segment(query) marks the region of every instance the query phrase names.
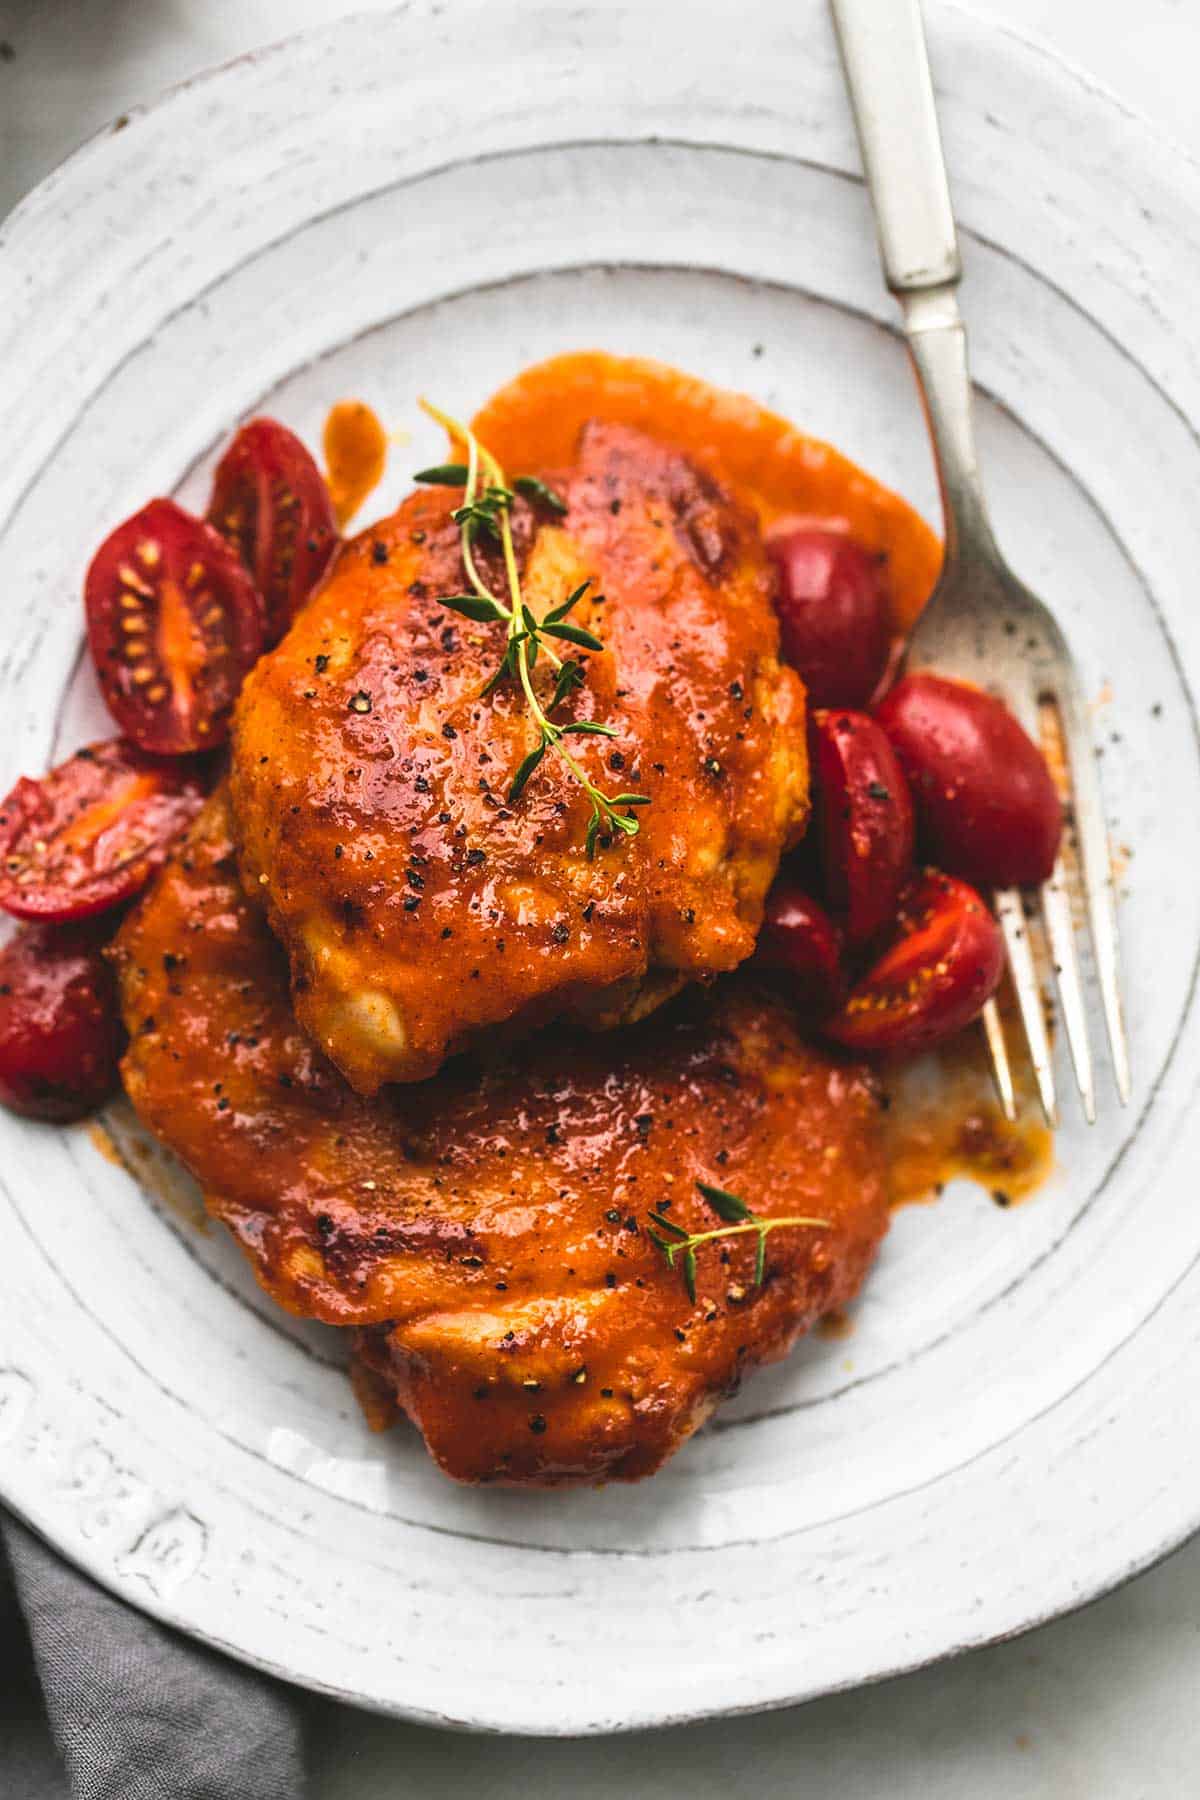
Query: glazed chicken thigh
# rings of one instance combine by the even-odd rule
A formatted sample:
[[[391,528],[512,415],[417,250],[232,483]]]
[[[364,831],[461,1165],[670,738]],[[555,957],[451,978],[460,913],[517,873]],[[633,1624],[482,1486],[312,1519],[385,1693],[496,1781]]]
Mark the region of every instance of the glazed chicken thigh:
[[[512,516],[524,600],[539,620],[585,580],[593,584],[570,617],[604,644],[576,652],[587,678],[556,710],[556,720],[613,725],[616,737],[571,736],[571,752],[597,788],[646,794],[638,835],[585,848],[590,800],[559,757],[547,754],[518,800],[508,798],[516,769],[539,740],[523,694],[511,681],[483,692],[504,651],[504,625],[465,620],[438,603],[467,585],[453,510],[462,491],[434,488],[414,493],[391,518],[353,541],[282,643],[260,661],[246,682],[234,724],[232,799],[243,878],[286,949],[297,1019],[358,1092],[432,1076],[449,1055],[502,1027],[513,1033],[562,1017],[608,1027],[641,1017],[684,985],[733,969],[750,954],[780,853],[802,833],[808,805],[802,686],[780,661],[770,575],[754,518],[681,454],[626,426],[587,426],[573,467],[551,478],[566,514],[516,501]],[[490,579],[504,580],[496,551],[479,550]],[[542,658],[534,674],[545,699],[554,674]]]
[[[273,1297],[292,1311],[357,1331],[358,1385],[376,1424],[406,1412],[443,1470],[457,1479],[543,1485],[645,1476],[661,1464],[754,1365],[783,1355],[803,1330],[857,1291],[886,1227],[888,1208],[876,1086],[860,1066],[804,1044],[787,1009],[739,974],[690,993],[626,1032],[598,1034],[552,1029],[484,1071],[464,1060],[429,1083],[360,1098],[294,1023],[285,956],[239,880],[226,795],[219,792],[120,935],[116,953],[129,1046],[122,1073],[140,1117],[189,1166]],[[672,1269],[650,1235],[651,1210],[692,1232],[721,1226],[696,1181],[734,1192],[762,1217],[818,1220],[771,1231],[759,1272],[754,1231],[714,1239],[697,1250],[694,1298],[679,1262]]]

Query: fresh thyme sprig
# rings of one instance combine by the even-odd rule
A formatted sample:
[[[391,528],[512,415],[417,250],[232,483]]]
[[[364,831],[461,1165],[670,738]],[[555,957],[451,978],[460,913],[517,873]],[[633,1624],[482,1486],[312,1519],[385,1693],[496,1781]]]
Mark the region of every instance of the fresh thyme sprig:
[[[561,659],[548,638],[594,652],[604,649],[600,638],[567,619],[593,583],[585,581],[539,620],[522,599],[511,525],[511,508],[516,493],[560,516],[568,510],[559,495],[535,477],[519,475],[510,487],[498,462],[467,427],[424,400],[422,409],[467,449],[468,462],[441,464],[416,474],[417,482],[464,487],[464,502],[451,513],[461,532],[463,562],[472,592],[437,597],[442,605],[477,622],[503,622],[508,626],[503,659],[482,690],[485,695],[507,680],[520,687],[538,733],[538,741],[518,766],[508,792],[509,802],[517,801],[548,751],[555,751],[592,802],[584,849],[590,861],[598,845],[618,834],[633,838],[640,828],[635,809],[651,803],[648,795],[630,792],[608,795],[595,785],[562,740],[572,735],[616,737],[615,728],[595,721],[558,722],[549,715],[587,678],[583,663],[573,658]],[[501,547],[508,590],[507,602],[491,591],[481,574],[473,551],[481,537]],[[539,653],[544,654],[557,674],[552,694],[544,707],[532,682]]]
[[[669,1268],[673,1269],[681,1256],[685,1283],[689,1297],[695,1303],[696,1297],[697,1248],[707,1242],[753,1233],[758,1234],[753,1286],[761,1286],[765,1274],[766,1240],[771,1231],[788,1227],[828,1227],[829,1220],[803,1216],[767,1218],[757,1214],[740,1198],[716,1186],[697,1181],[695,1186],[724,1224],[720,1227],[697,1233],[690,1233],[660,1210],[649,1213],[654,1228],[647,1234],[663,1254]]]

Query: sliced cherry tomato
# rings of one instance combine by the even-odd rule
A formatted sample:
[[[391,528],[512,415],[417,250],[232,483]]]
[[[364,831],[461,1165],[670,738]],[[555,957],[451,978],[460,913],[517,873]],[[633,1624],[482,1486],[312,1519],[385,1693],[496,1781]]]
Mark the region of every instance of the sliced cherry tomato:
[[[806,1019],[819,1020],[839,1005],[844,996],[845,986],[841,963],[841,941],[839,931],[822,907],[797,884],[786,876],[777,881],[768,896],[755,956],[756,965],[780,972],[786,979],[788,997]]]
[[[924,849],[938,864],[986,888],[1041,884],[1053,870],[1062,832],[1062,806],[1043,755],[1005,706],[990,694],[933,674],[915,674],[900,681],[879,707],[875,717],[888,736],[909,779]]]
[[[95,929],[25,927],[0,950],[0,1103],[29,1117],[60,1122],[78,1119],[102,1104],[118,1086],[118,1065],[124,1042],[114,979]]]
[[[837,530],[797,525],[770,536],[766,545],[779,573],[778,609],[783,655],[801,674],[814,707],[864,707],[874,694],[888,662],[891,643],[890,612],[885,560]]]
[[[862,1052],[927,1050],[961,1030],[976,1018],[999,984],[1005,961],[1001,932],[982,898],[962,880],[928,869],[908,886],[898,909],[896,939],[852,990],[843,1007],[823,1024],[824,1033],[843,1045]]]
[[[325,571],[339,541],[333,503],[319,469],[303,443],[287,428],[269,418],[258,418],[240,429],[217,466],[207,519],[233,547],[263,595],[266,610],[268,647],[278,641]]]
[[[118,738],[83,749],[40,780],[22,778],[0,805],[0,906],[17,917],[60,921],[80,918],[116,906],[142,888],[199,809],[207,790],[203,769],[193,761],[153,759]]]
[[[245,675],[264,647],[263,602],[235,554],[217,532],[167,499],[156,499],[116,529],[97,551],[86,577],[85,601],[89,642],[106,702],[121,729],[142,748],[157,753],[184,753],[209,748],[225,738],[231,709]]]
[[[886,736],[868,715],[847,711],[817,711],[812,716],[813,771],[818,842],[826,896],[833,911],[843,920],[848,943],[857,948],[870,942],[894,917],[899,894],[912,866],[914,831],[912,805],[903,774]]]

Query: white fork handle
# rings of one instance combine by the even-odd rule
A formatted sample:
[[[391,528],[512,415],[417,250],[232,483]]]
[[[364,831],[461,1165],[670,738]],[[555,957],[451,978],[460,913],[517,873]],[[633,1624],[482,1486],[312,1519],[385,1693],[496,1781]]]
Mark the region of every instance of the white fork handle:
[[[962,274],[919,0],[830,0],[875,213],[886,284],[898,295],[956,283]]]

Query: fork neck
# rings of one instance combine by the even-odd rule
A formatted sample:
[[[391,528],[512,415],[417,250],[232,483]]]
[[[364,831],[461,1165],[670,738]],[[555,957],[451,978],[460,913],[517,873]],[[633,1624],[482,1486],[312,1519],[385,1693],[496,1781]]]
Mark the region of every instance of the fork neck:
[[[946,544],[946,564],[998,559],[998,552],[985,505],[974,438],[971,386],[967,361],[966,336],[957,303],[954,282],[896,295],[902,308],[907,345],[917,378],[932,440],[943,506]]]

